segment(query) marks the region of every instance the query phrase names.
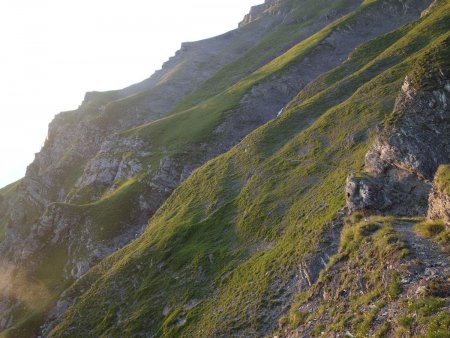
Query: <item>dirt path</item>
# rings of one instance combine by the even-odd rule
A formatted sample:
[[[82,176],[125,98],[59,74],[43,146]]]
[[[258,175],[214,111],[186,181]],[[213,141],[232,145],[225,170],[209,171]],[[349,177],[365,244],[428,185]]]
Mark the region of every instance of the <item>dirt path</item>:
[[[450,274],[450,262],[449,255],[442,251],[439,246],[431,241],[416,234],[413,228],[415,223],[409,222],[401,222],[399,221],[394,223],[395,228],[400,235],[400,236],[407,244],[413,255],[423,263],[425,267],[431,269],[440,275],[447,276]]]

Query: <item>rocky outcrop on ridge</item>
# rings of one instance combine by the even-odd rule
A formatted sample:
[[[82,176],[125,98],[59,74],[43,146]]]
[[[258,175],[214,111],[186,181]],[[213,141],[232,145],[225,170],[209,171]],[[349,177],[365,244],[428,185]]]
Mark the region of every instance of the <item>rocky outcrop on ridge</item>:
[[[425,215],[428,208],[428,195],[431,189],[431,183],[440,164],[450,163],[450,139],[445,135],[450,135],[450,69],[445,66],[436,70],[426,77],[418,79],[412,76],[421,76],[416,73],[406,78],[392,114],[385,124],[376,130],[377,135],[374,142],[366,156],[365,163],[365,175],[353,175],[348,178],[346,191],[349,209],[353,211],[361,210],[369,212],[378,212],[403,216],[408,215]]]
[[[443,220],[446,224],[450,228],[450,166],[449,165],[442,165],[438,170],[436,177],[434,181],[432,189],[429,196],[429,205],[427,217],[431,220]]]
[[[250,11],[239,24],[239,27],[243,27],[255,21],[267,16],[277,17],[282,18],[282,16],[287,14],[289,8],[285,2],[281,0],[265,0],[264,4],[253,6]]]

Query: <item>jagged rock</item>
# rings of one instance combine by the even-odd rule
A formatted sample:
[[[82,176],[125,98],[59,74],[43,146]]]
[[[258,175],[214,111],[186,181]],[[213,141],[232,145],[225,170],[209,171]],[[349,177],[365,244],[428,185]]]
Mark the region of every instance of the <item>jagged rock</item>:
[[[417,179],[417,177],[407,172],[397,169],[390,169],[386,175],[380,176],[361,175],[361,176],[352,175],[348,177],[346,187],[347,201],[347,205],[352,212],[357,211],[361,211],[369,213],[394,214],[401,216],[416,215],[425,215],[427,208],[427,197],[432,185],[428,183]]]
[[[347,179],[345,191],[346,191],[347,201],[347,206],[351,212],[362,210],[370,210],[374,211],[383,209],[391,204],[387,197],[383,192],[383,185],[375,179],[369,176],[362,176],[350,175]]]
[[[449,70],[443,70],[439,72],[435,72],[433,77],[427,80],[423,88],[415,88],[411,83],[410,77],[406,77],[402,90],[398,98],[390,121],[384,127],[379,129],[374,143],[366,156],[365,167],[366,171],[375,175],[381,175],[391,168],[398,168],[411,173],[425,180],[432,180],[439,164],[450,162],[450,139],[444,135],[450,135],[450,92],[448,88],[450,84]]]
[[[240,28],[245,26],[249,24],[266,16],[277,16],[281,17],[288,12],[289,8],[284,1],[280,0],[265,0],[264,4],[253,6],[250,11],[239,24]]]
[[[441,185],[444,183],[439,180],[448,180],[448,177],[444,178],[439,176],[444,176],[444,172],[448,172],[450,167],[450,166],[446,165],[447,166],[441,166],[438,171],[437,176],[434,182],[432,191],[430,192],[429,199],[428,219],[433,220],[443,220],[450,228],[450,194],[448,193],[448,189],[444,189]],[[445,181],[446,185],[450,185],[450,182]]]
[[[427,15],[435,9],[438,3],[438,0],[434,0],[430,5],[428,8],[423,11],[422,10],[421,17],[422,18]]]
[[[157,171],[152,180],[152,184],[158,189],[164,191],[168,191],[172,190],[180,183],[180,179],[181,175],[180,173],[179,164],[173,158],[167,157],[161,160],[158,171]]]
[[[438,191],[434,189],[430,192],[429,201],[428,218],[432,220],[444,220],[449,227],[450,225],[450,196]]]
[[[413,85],[411,77],[407,76],[397,99],[393,113],[383,126],[379,126],[376,131],[377,135],[365,158],[365,170],[367,174],[360,177],[350,176],[347,181],[347,205],[352,212],[357,210],[393,214],[402,216],[409,215],[425,215],[427,210],[427,201],[431,186],[431,182],[439,165],[450,162],[450,138],[445,136],[450,134],[450,69],[446,68],[432,71],[425,79],[418,80]]]

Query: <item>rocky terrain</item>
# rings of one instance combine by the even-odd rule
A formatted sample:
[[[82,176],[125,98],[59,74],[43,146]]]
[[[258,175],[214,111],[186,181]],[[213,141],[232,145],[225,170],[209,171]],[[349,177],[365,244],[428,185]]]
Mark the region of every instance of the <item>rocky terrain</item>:
[[[443,220],[448,227],[450,224],[450,198],[449,181],[448,177],[449,173],[449,165],[441,165],[436,174],[432,190],[430,193],[428,203],[428,211],[427,215],[428,219],[433,220]]]
[[[449,75],[445,73],[445,68],[438,73],[428,68],[429,59],[424,65],[425,69],[416,70],[406,78],[391,117],[385,121],[385,125],[379,127],[375,141],[365,158],[365,171],[367,175],[350,177],[348,181],[347,192],[349,199],[349,206],[352,211],[365,210],[383,211],[387,213],[400,216],[411,215],[424,215],[428,207],[428,198],[431,188],[431,183],[440,164],[450,163],[450,139],[444,135],[450,135],[450,86]]]
[[[435,220],[448,222],[448,198],[440,183],[448,166],[439,166],[450,161],[448,141],[450,119],[449,62],[443,58],[448,56],[448,50],[438,62],[434,53],[426,54],[406,78],[396,101],[393,112],[377,130],[377,134],[365,157],[365,175],[349,175],[346,183],[347,207],[353,217],[348,217],[341,238],[340,248],[331,263],[323,271],[319,281],[297,303],[285,321],[293,321],[298,328],[293,330],[282,324],[284,334],[289,337],[307,337],[318,333],[339,338],[343,333],[349,336],[429,336],[444,337],[448,334],[449,284],[450,263],[448,247],[448,232],[443,225],[439,231],[444,233],[443,247],[424,237],[433,237],[422,232],[422,228],[427,228],[427,222],[415,226],[419,218],[402,218],[398,216],[428,217],[430,224],[436,226]]]
[[[0,337],[67,336],[79,337],[228,336],[396,336],[444,335],[448,330],[448,252],[450,133],[450,3],[445,0],[380,0],[368,1],[346,0],[268,0],[252,9],[236,30],[208,40],[183,44],[181,50],[149,79],[118,91],[88,93],[78,110],[59,114],[50,125],[47,140],[22,180],[0,190]]]

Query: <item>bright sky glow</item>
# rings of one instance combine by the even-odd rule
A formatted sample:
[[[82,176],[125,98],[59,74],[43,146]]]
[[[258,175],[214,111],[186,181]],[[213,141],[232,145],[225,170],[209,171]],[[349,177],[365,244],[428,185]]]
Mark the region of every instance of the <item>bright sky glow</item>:
[[[33,159],[45,140],[48,124],[56,113],[61,111],[77,109],[87,91],[118,89],[147,78],[179,49],[181,42],[197,40],[217,35],[235,28],[251,6],[262,2],[262,0],[92,0],[63,1],[59,0],[0,0],[0,187],[20,178],[24,175],[26,167]]]

